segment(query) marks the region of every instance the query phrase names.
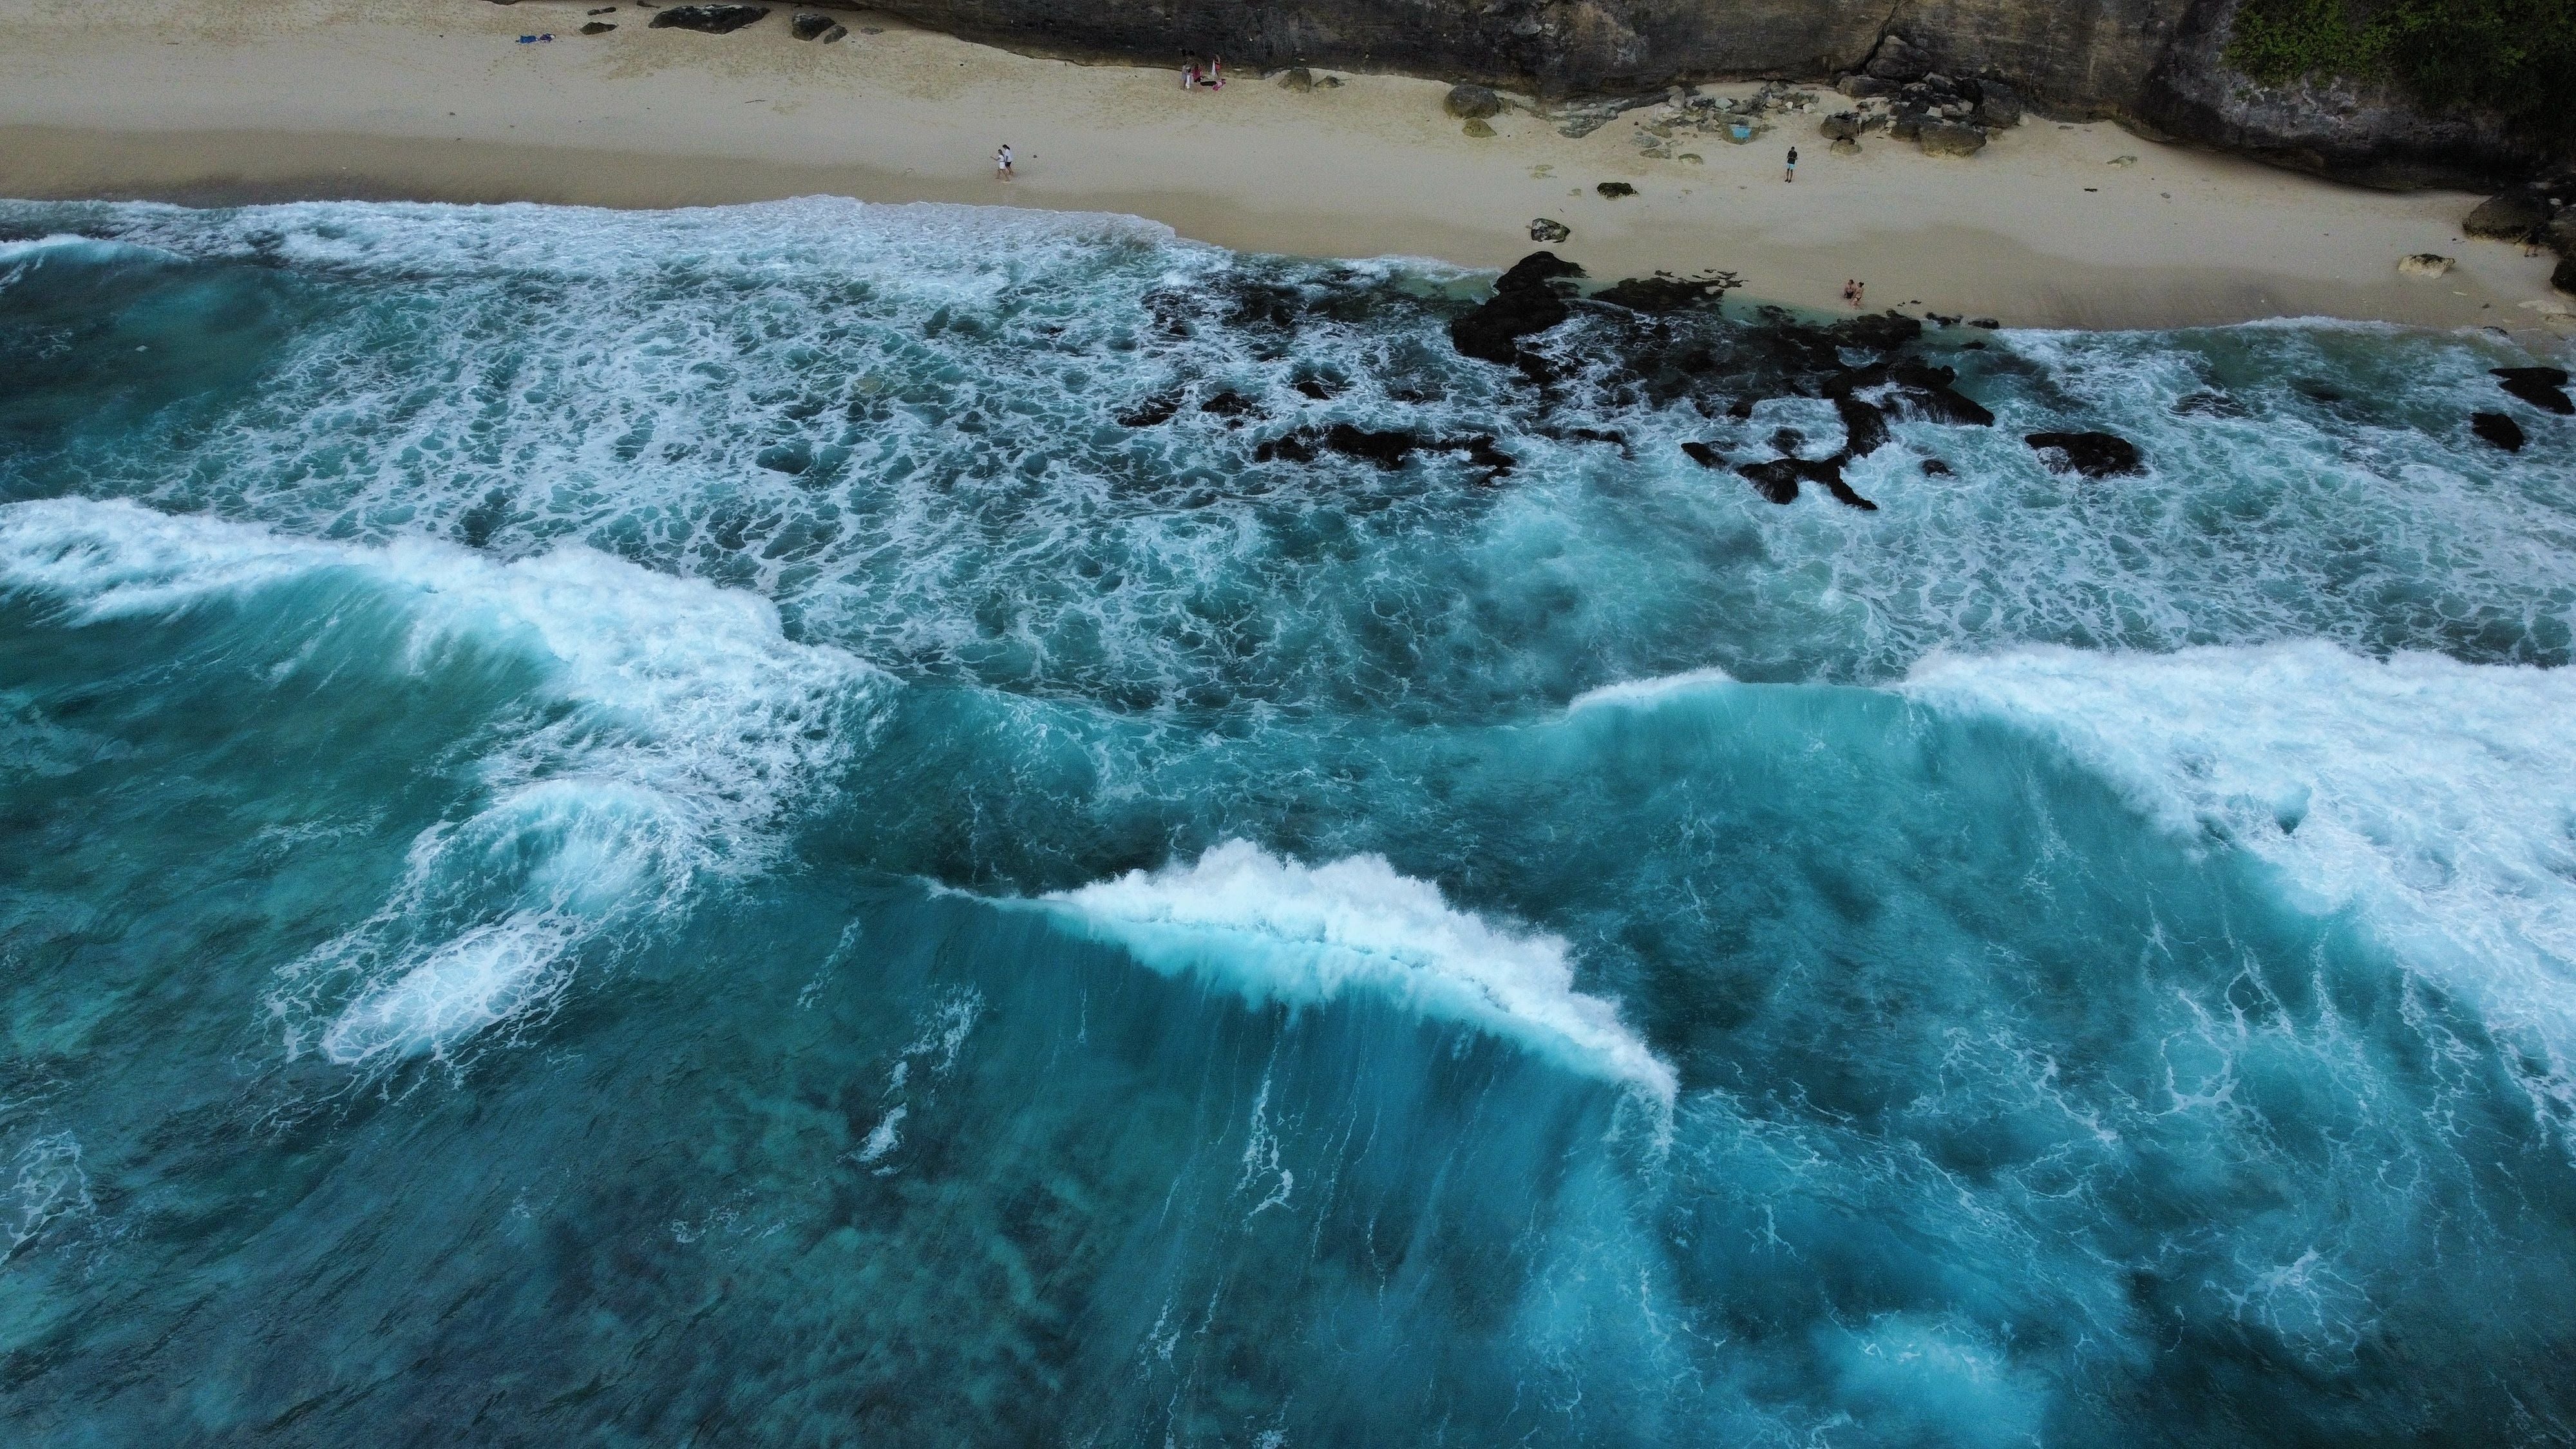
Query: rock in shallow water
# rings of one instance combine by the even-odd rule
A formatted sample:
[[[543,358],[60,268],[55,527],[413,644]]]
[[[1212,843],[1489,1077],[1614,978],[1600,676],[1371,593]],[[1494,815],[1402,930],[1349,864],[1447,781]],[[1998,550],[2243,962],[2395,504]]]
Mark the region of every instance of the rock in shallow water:
[[[2562,369],[2546,366],[2491,369],[2507,394],[2548,412],[2560,415],[2576,415],[2576,403],[2564,390],[2570,382],[2570,374]]]
[[[2526,439],[2522,430],[2512,418],[2501,413],[2478,412],[2471,415],[2471,430],[2475,436],[2508,453],[2518,453],[2524,446]]]
[[[2097,431],[2032,433],[2026,436],[2026,443],[2038,453],[2051,471],[2062,473],[2073,472],[2092,479],[2141,474],[2145,471],[2141,454],[2134,444],[2116,435]]]

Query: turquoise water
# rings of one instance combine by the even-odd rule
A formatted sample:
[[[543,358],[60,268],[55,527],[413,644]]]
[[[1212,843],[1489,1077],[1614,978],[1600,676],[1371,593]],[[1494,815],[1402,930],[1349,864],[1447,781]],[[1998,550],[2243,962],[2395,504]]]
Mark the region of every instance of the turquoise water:
[[[2310,323],[2144,334],[1932,331],[1918,348],[1998,417],[1992,429],[1908,421],[1845,474],[1875,513],[1809,493],[1783,508],[1679,445],[1759,459],[1777,429],[1839,437],[1832,403],[1755,385],[1745,349],[1800,324],[1737,302],[1632,325],[1596,308],[1538,340],[1550,381],[1458,356],[1445,330],[1491,280],[1421,262],[1309,263],[1224,254],[1131,221],[819,201],[667,214],[329,204],[235,211],[0,203],[0,572],[0,1420],[19,1443],[2113,1444],[2551,1443],[2576,1427],[2576,422],[2503,397],[2487,369],[2540,362],[2500,337]],[[1491,443],[1508,473],[1466,450],[1255,460],[1261,443],[1332,424]],[[2147,473],[2094,481],[2049,472],[2021,435],[2073,428],[2135,440]],[[1621,369],[1642,327],[1720,360],[1688,376]],[[2510,456],[2468,434],[2472,410],[2514,415],[2530,442]]]

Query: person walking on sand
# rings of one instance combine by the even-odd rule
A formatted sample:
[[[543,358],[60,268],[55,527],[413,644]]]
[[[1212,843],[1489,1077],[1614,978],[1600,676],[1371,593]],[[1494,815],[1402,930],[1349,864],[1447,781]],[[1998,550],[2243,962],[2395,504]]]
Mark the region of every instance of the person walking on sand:
[[[1788,149],[1784,178],[1784,182],[1794,183],[1796,166],[1798,157],[1795,146]]]
[[[1199,83],[1199,67],[1196,61],[1193,59],[1186,64],[1182,74],[1182,86],[1185,91],[1195,90]]]
[[[1212,56],[1205,81],[1208,88],[1220,91],[1224,83],[1222,75],[1222,56]]]
[[[1012,148],[1005,142],[995,153],[996,177],[998,181],[1008,182],[1014,178],[1014,154]]]

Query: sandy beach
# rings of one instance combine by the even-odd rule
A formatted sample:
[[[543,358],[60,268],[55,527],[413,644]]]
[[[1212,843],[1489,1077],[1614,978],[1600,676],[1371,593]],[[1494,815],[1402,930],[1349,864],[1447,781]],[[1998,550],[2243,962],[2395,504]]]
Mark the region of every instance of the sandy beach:
[[[401,15],[376,5],[230,0],[0,0],[0,194],[28,198],[151,198],[205,204],[326,197],[681,207],[813,194],[1132,213],[1227,247],[1314,256],[1416,255],[1493,268],[1530,251],[1529,220],[1552,216],[1574,231],[1556,250],[1602,276],[1733,269],[1754,298],[1832,307],[1846,276],[1868,281],[1870,305],[1996,316],[2009,325],[2170,326],[2298,314],[2565,333],[2574,325],[2546,283],[2550,259],[2458,233],[2471,195],[2368,192],[2141,138],[2115,125],[2030,118],[1970,160],[1939,159],[1878,135],[1856,155],[1833,155],[1814,127],[1836,96],[1748,146],[1692,137],[1700,162],[1641,157],[1632,113],[1579,140],[1517,106],[1477,140],[1441,111],[1438,81],[1342,74],[1343,84],[1302,95],[1243,73],[1220,94],[1184,93],[1175,71],[1023,57],[848,11],[849,38],[831,46],[794,40],[785,8],[729,37],[648,28],[649,11],[620,5],[606,35],[578,35],[591,4],[446,0]],[[2427,250],[2459,259],[2448,277],[2401,278],[2397,260]],[[1020,179],[997,183],[989,157],[1006,140],[1018,150]],[[1602,199],[1600,181],[1630,182],[1634,198]],[[1802,156],[1795,185],[1780,180],[1788,145]]]

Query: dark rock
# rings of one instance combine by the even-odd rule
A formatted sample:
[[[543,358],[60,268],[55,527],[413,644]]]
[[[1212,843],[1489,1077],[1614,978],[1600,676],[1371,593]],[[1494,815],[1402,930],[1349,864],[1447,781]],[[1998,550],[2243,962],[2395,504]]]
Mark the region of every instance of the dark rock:
[[[2526,442],[2524,432],[2511,417],[2500,413],[2476,412],[2471,415],[2471,430],[2477,437],[2509,453],[2518,453]]]
[[[1281,87],[1297,93],[1311,93],[1315,88],[1315,79],[1310,69],[1299,66],[1290,68],[1281,74],[1278,82]]]
[[[690,4],[661,10],[656,13],[648,28],[679,28],[711,34],[727,34],[753,24],[770,13],[768,7],[742,4]]]
[[[2461,224],[2463,234],[2481,238],[2519,241],[2537,234],[2545,228],[2551,219],[2550,197],[2541,189],[2526,187],[2504,192],[2492,197],[2472,210]]]
[[[1701,466],[1712,470],[1723,468],[1726,464],[1726,457],[1707,442],[1687,441],[1681,444],[1681,449],[1685,455]]]
[[[2576,404],[2564,390],[2569,384],[2569,374],[2564,370],[2552,367],[2492,368],[2506,394],[2549,412],[2560,415],[2576,414]]]
[[[1440,440],[1404,430],[1370,430],[1345,422],[1318,429],[1308,428],[1262,442],[1254,451],[1255,462],[1285,461],[1311,464],[1322,449],[1372,464],[1384,471],[1398,470],[1415,452],[1465,453],[1471,462],[1488,470],[1489,477],[1511,473],[1517,461],[1499,448],[1490,434],[1452,440]]]
[[[2561,259],[2551,276],[2551,286],[2558,291],[2576,297],[2576,251],[2571,251]]]
[[[587,36],[603,34],[614,30],[618,27],[613,23],[593,21],[581,25],[579,33]]]
[[[2052,471],[2077,473],[2093,479],[2144,473],[2143,459],[2134,444],[2113,434],[2095,431],[2074,432],[2044,432],[2027,435],[2026,442]]]
[[[1595,188],[1597,194],[1604,198],[1613,199],[1637,195],[1634,185],[1629,183],[1616,181],[1608,181],[1597,184]]]
[[[1177,390],[1151,396],[1130,409],[1115,416],[1115,420],[1123,427],[1138,428],[1161,425],[1177,414],[1182,402],[1182,395]]]
[[[1964,157],[1974,155],[1985,147],[1987,139],[1983,131],[1972,125],[1947,121],[1925,122],[1918,127],[1916,139],[1923,152],[1928,155]]]
[[[1505,108],[1501,97],[1491,89],[1480,85],[1461,84],[1452,87],[1444,99],[1443,107],[1451,116],[1463,120],[1487,119],[1499,114]]]
[[[1775,504],[1786,505],[1796,500],[1804,467],[1803,459],[1786,458],[1764,463],[1741,465],[1735,471],[1748,480],[1765,499]]]
[[[1566,438],[1617,447],[1624,457],[1633,457],[1633,452],[1627,436],[1614,431],[1577,427],[1566,431],[1562,436]],[[1708,445],[1687,443],[1682,446],[1687,454],[1695,447],[1705,451]],[[1719,461],[1706,462],[1706,466],[1716,467]],[[1696,460],[1698,453],[1690,453]]]
[[[1842,112],[1829,116],[1819,123],[1819,134],[1826,139],[1836,141],[1857,141],[1862,131],[1861,119],[1856,112]]]
[[[1571,231],[1569,227],[1558,221],[1540,216],[1529,223],[1528,234],[1532,241],[1547,243],[1561,243],[1570,239]]]
[[[1817,483],[1844,505],[1867,511],[1877,511],[1878,505],[1851,489],[1842,477],[1841,459],[1809,460],[1792,457],[1784,457],[1766,462],[1738,466],[1734,471],[1747,479],[1766,500],[1776,504],[1789,504],[1798,497],[1801,481]]]
[[[1927,458],[1922,461],[1921,470],[1926,476],[1946,477],[1955,476],[1954,469],[1943,460],[1936,458]]]
[[[1876,77],[1863,74],[1844,75],[1837,83],[1836,89],[1843,96],[1854,99],[1866,99],[1890,94],[1895,88],[1891,82]]]
[[[799,12],[791,19],[791,31],[796,39],[808,41],[818,38],[834,23],[830,16],[812,12]]]
[[[1519,339],[1556,327],[1572,315],[1565,296],[1569,280],[1585,275],[1580,267],[1541,250],[1526,257],[1497,280],[1493,298],[1449,324],[1453,345],[1460,354],[1506,365],[1523,364],[1525,356],[1518,345]]]
[[[1972,118],[1979,124],[1992,129],[2007,129],[2019,124],[2024,115],[2023,102],[2017,93],[2009,87],[1993,81],[1980,83],[1980,93]]]
[[[849,34],[847,27],[838,23],[834,23],[824,30],[819,37],[820,43],[827,44],[837,43]]]
[[[1312,400],[1327,401],[1339,395],[1341,386],[1322,378],[1310,375],[1298,378],[1293,385],[1298,392]]]
[[[1887,352],[1915,341],[1921,337],[1923,330],[1921,321],[1890,312],[1846,319],[1832,325],[1828,332],[1836,344],[1866,351]]]
[[[1846,458],[1866,457],[1887,443],[1890,437],[1889,426],[1882,411],[1868,402],[1845,396],[1833,400],[1845,428],[1846,436],[1843,454]]]
[[[1257,404],[1233,390],[1227,389],[1205,400],[1200,405],[1200,411],[1228,418],[1240,418],[1248,415],[1257,416],[1260,410]]]
[[[1998,319],[1990,317],[1971,318],[1966,325],[1973,328],[1991,331],[2000,329],[2002,325]]]
[[[1806,439],[1802,431],[1791,428],[1783,427],[1775,430],[1769,441],[1772,448],[1777,452],[1784,454],[1795,454],[1804,446]]]
[[[1594,295],[1592,300],[1612,304],[1640,312],[1659,315],[1685,311],[1722,298],[1725,292],[1740,284],[1732,273],[1721,273],[1712,278],[1680,279],[1662,273],[1650,278],[1627,278]]]
[[[1931,57],[1904,35],[1891,33],[1883,37],[1864,68],[1869,76],[1888,81],[1899,82],[1918,80],[1932,70]]]

